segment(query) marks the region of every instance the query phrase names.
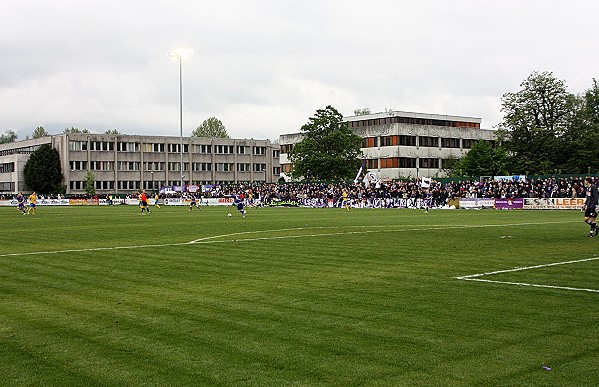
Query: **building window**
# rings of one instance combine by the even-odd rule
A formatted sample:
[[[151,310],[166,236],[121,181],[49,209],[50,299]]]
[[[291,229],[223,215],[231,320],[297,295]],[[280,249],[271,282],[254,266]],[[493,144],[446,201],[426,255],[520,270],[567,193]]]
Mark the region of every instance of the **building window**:
[[[248,163],[238,163],[237,166],[237,172],[250,172],[250,164]]]
[[[422,168],[439,168],[439,159],[435,158],[420,158],[419,161],[419,167]]]
[[[140,144],[139,143],[119,142],[117,145],[117,150],[120,152],[139,152],[140,148]]]
[[[365,164],[365,168],[368,169],[378,169],[379,164],[378,159],[367,159]]]
[[[383,136],[385,137],[381,137],[381,146],[395,146],[399,144],[399,136]]]
[[[164,171],[165,169],[165,163],[163,162],[144,162],[144,170],[147,171]]]
[[[109,171],[114,170],[114,163],[110,161],[91,161],[90,164],[90,169],[96,171]]]
[[[114,149],[114,142],[98,141],[94,141],[90,142],[90,150],[93,151],[113,151]]]
[[[458,138],[441,138],[441,147],[446,148],[460,148],[460,139]]]
[[[87,170],[87,162],[85,161],[71,161],[69,162],[70,166],[70,170],[73,171],[83,170]]]
[[[230,145],[216,145],[214,146],[215,150],[215,153],[218,154],[233,154],[234,152],[234,146]]]
[[[266,147],[253,146],[253,155],[265,155],[266,153]]]
[[[419,146],[426,147],[438,147],[439,145],[439,138],[437,137],[419,136],[418,141]]]
[[[234,170],[234,164],[232,163],[215,163],[215,168],[217,172],[233,172]]]
[[[150,153],[157,152],[164,152],[165,146],[165,144],[161,143],[145,143],[142,148],[144,152]]]
[[[249,147],[247,146],[237,146],[237,154],[249,154]]]
[[[14,162],[10,162],[12,163],[4,163],[0,164],[0,173],[9,173],[14,172]]]
[[[253,171],[256,172],[262,172],[266,171],[266,164],[256,163],[254,163],[253,166]]]
[[[138,162],[119,161],[118,163],[117,161],[117,170],[122,171],[139,171],[140,169],[141,164],[142,163]]]
[[[205,163],[193,163],[193,170],[196,171],[211,171],[212,169],[212,165],[211,163],[207,163],[203,162]]]
[[[378,137],[367,137],[362,140],[362,148],[366,148],[377,147],[378,145]]]
[[[280,175],[281,171],[281,167],[273,167],[273,175]]]
[[[399,166],[399,158],[395,157],[393,158],[381,158],[380,160],[381,168],[398,168]]]
[[[69,141],[69,150],[72,151],[86,151],[87,149],[87,142],[85,141]]]
[[[472,139],[462,139],[462,148],[467,149],[471,149],[473,146],[478,140]]]
[[[399,135],[399,145],[404,146],[416,146],[416,136]]]
[[[399,160],[399,167],[402,168],[416,168],[416,163],[417,159],[415,158],[410,158],[400,157]]]
[[[71,190],[81,190],[83,189],[85,185],[85,181],[70,181],[69,184]]]
[[[286,154],[290,153],[293,148],[293,144],[285,144],[280,146],[280,151],[282,154]]]
[[[272,154],[273,152],[273,158],[279,158],[280,156],[280,150],[278,149],[273,149]]]
[[[212,153],[212,147],[211,145],[201,144],[199,145],[195,145],[195,153],[210,154]]]

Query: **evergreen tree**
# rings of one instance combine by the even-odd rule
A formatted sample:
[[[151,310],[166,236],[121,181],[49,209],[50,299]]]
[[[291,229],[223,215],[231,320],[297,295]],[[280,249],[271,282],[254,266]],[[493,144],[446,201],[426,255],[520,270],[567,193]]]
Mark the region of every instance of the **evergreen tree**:
[[[23,170],[25,182],[28,188],[41,194],[50,194],[59,192],[63,192],[63,188],[62,183],[63,177],[60,164],[59,152],[48,144],[43,144],[36,150],[32,152]]]

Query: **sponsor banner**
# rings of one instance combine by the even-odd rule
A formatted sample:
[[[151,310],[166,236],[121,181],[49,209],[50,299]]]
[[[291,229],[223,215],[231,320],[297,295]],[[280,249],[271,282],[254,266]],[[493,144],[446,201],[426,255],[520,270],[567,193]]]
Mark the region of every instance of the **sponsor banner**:
[[[459,208],[470,209],[490,208],[494,208],[495,202],[495,198],[459,198]]]
[[[498,209],[523,209],[524,207],[524,199],[522,198],[497,198],[499,199],[495,199],[495,208]]]
[[[585,202],[585,198],[525,198],[523,207],[526,209],[562,209],[579,210],[583,208]]]
[[[99,205],[99,200],[97,199],[68,199],[69,205]]]

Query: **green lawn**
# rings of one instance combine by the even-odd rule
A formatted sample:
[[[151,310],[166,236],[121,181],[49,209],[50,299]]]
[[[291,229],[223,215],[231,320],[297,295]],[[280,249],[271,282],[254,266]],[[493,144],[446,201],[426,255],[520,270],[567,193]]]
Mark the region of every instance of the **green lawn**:
[[[0,385],[58,386],[63,385],[234,385],[269,386],[534,385],[598,385],[599,303],[599,292],[599,260],[584,260],[599,257],[599,239],[585,238],[588,230],[579,211],[473,211],[353,209],[350,213],[340,209],[252,208],[244,219],[232,208],[205,208],[189,213],[185,207],[166,207],[141,216],[136,207],[112,207],[38,207],[36,216],[23,216],[13,208],[0,208]],[[472,278],[497,282],[468,281],[456,277],[500,272]]]

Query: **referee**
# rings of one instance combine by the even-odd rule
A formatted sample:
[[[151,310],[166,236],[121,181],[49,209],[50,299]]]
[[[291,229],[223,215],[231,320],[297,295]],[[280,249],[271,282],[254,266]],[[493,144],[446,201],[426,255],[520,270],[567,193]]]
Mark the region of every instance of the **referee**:
[[[599,200],[599,191],[592,178],[588,176],[585,181],[586,191],[586,198],[585,203],[583,208],[584,212],[584,222],[590,225],[589,237],[593,237],[597,235],[598,231],[596,223],[597,213],[597,204]]]

